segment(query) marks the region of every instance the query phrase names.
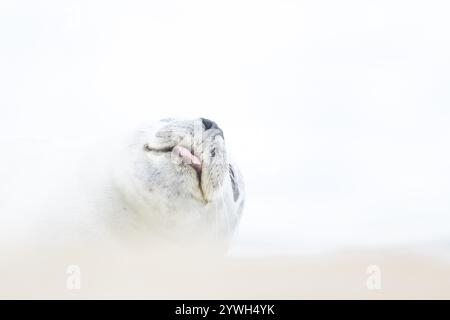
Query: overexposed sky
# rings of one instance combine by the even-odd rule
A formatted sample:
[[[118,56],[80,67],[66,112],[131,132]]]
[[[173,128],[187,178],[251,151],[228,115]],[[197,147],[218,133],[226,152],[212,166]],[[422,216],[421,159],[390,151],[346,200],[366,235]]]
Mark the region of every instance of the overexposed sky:
[[[440,241],[450,235],[450,41],[450,4],[446,1],[346,1],[132,1],[10,1],[0,0],[0,135],[5,138],[71,139],[103,135],[153,119],[176,115],[202,116],[216,120],[224,129],[228,144],[246,177],[248,193],[247,208],[237,241],[241,246],[306,247],[318,244],[325,247],[338,243],[348,245]]]

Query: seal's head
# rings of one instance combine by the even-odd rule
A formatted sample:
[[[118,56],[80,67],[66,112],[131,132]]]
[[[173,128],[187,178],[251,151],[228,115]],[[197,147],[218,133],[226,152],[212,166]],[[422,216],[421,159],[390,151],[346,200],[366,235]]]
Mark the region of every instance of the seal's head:
[[[244,199],[244,190],[242,178],[236,165],[231,161],[226,149],[224,134],[221,128],[213,121],[203,118],[199,118],[191,120],[169,118],[147,125],[140,129],[133,140],[131,172],[132,179],[123,192],[126,196],[128,205],[135,208],[142,215],[147,216],[158,217],[158,221],[152,224],[182,225],[182,229],[195,233],[200,229],[229,234],[233,231],[242,210]],[[204,221],[209,225],[205,227]]]
[[[142,147],[147,161],[143,164],[148,176],[148,188],[162,188],[167,190],[168,196],[173,195],[185,197],[191,197],[207,203],[220,195],[221,186],[228,171],[228,164],[223,132],[216,123],[207,119],[201,118],[196,120],[181,120],[165,119],[159,122],[159,125],[152,127],[152,130],[146,132],[147,137]]]

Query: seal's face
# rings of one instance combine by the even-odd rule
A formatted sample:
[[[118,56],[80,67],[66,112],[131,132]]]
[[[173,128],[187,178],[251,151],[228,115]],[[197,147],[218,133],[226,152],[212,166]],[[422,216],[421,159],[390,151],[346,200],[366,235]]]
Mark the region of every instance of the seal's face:
[[[217,198],[223,197],[222,190],[225,179],[229,174],[229,168],[225,146],[224,135],[222,131],[215,122],[202,118],[192,120],[186,120],[164,119],[152,126],[150,130],[145,131],[142,147],[144,158],[138,170],[144,170],[147,178],[146,187],[152,191],[158,190],[167,197],[192,198],[205,203],[212,201]]]
[[[172,239],[202,239],[203,235],[216,237],[220,239],[228,239],[233,233],[241,215],[245,196],[243,179],[237,167],[230,158],[225,146],[224,134],[215,122],[202,118],[195,119],[164,119],[144,126],[134,134],[126,145],[126,151],[121,153],[123,157],[116,167],[115,181],[116,188],[120,193],[121,205],[124,212],[133,217],[133,228],[142,227],[146,235],[151,228],[154,234],[159,234]]]

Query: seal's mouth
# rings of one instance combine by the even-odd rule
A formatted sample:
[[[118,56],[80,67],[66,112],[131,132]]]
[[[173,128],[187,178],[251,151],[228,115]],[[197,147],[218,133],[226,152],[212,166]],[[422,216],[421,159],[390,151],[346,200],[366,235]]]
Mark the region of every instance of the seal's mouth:
[[[198,182],[198,186],[202,196],[203,200],[206,201],[205,193],[202,186],[202,163],[198,156],[194,155],[192,151],[187,148],[180,145],[172,146],[161,148],[154,148],[144,144],[144,150],[148,152],[166,153],[170,153],[171,161],[178,165],[183,165],[192,167],[195,171]]]
[[[188,149],[182,146],[178,145],[173,147],[159,148],[153,148],[146,144],[143,148],[147,151],[159,152],[164,153],[172,153],[172,159],[176,159],[176,162],[180,162],[183,164],[191,166],[197,173],[197,174],[201,176],[202,166],[200,159],[195,155]]]
[[[190,166],[196,170],[197,174],[201,174],[202,167],[200,159],[191,152],[191,151],[184,147],[180,146],[175,146],[172,150],[172,154],[180,158],[182,162],[183,163]]]

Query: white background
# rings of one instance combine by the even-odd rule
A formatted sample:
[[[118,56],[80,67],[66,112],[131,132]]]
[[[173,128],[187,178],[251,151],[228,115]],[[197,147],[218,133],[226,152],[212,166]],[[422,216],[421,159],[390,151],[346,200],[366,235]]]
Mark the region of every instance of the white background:
[[[205,117],[215,120],[224,130],[228,145],[239,163],[247,181],[247,205],[235,246],[238,252],[294,252],[341,247],[439,243],[445,244],[450,234],[450,4],[446,1],[356,1],[171,1],[10,1],[0,0],[0,138],[73,139],[103,135],[152,119],[176,115]]]

